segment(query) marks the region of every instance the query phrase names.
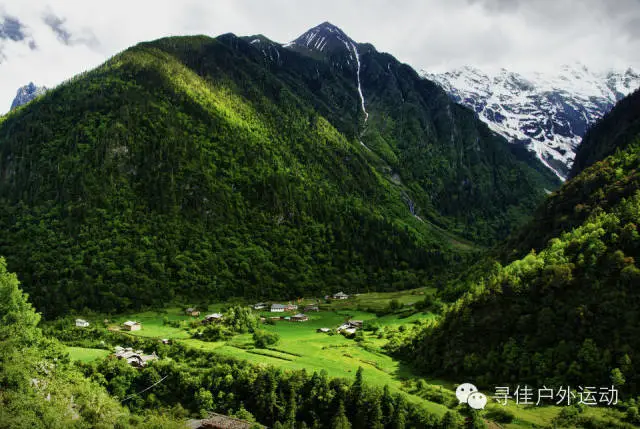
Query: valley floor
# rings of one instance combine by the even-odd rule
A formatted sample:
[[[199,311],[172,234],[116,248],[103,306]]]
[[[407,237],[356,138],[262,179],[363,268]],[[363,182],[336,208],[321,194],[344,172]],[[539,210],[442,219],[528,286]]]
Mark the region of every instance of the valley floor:
[[[120,334],[160,340],[164,339],[192,348],[261,365],[269,365],[288,370],[305,370],[309,373],[325,371],[329,377],[353,378],[360,366],[364,371],[364,382],[381,387],[388,385],[391,391],[404,393],[408,401],[420,404],[433,414],[443,416],[449,409],[462,410],[455,397],[455,386],[467,380],[444,380],[426,379],[416,374],[411,367],[389,356],[384,347],[425,322],[438,316],[418,311],[412,305],[435,291],[421,289],[402,292],[361,294],[347,300],[326,302],[322,300],[308,299],[298,303],[301,309],[307,304],[320,301],[319,311],[308,312],[309,320],[305,322],[278,320],[271,324],[263,322],[261,329],[278,334],[279,343],[267,348],[256,348],[251,334],[238,334],[225,341],[208,342],[193,338],[190,332],[196,321],[202,321],[207,314],[221,311],[228,305],[221,303],[211,305],[197,317],[186,315],[183,309],[175,307],[161,310],[119,315],[105,323],[104,316],[87,317],[90,322]],[[552,420],[561,411],[561,407],[520,407],[510,403],[506,408],[516,417],[511,424],[500,424],[491,420],[492,411],[503,406],[491,402],[487,409],[489,427],[496,428],[551,427]],[[78,347],[68,347],[70,359],[85,362],[103,358],[109,354],[109,350]],[[336,327],[349,320],[362,320],[364,324],[363,334],[351,339],[335,332]],[[131,332],[120,331],[119,326],[128,319],[142,323],[142,330]],[[268,309],[259,313],[265,319],[290,316],[298,312],[270,313]],[[388,314],[381,314],[393,299],[401,307]],[[616,414],[612,410],[590,409],[594,416]],[[331,328],[331,333],[317,332],[321,328]],[[486,394],[492,402],[493,391]]]

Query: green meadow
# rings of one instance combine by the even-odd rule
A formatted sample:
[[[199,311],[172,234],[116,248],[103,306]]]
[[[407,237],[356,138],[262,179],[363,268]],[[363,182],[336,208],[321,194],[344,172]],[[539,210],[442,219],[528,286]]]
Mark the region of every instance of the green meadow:
[[[361,320],[366,324],[375,324],[383,332],[409,328],[415,323],[436,318],[434,314],[415,311],[412,306],[427,295],[432,294],[434,290],[419,289],[401,292],[360,294],[344,300],[325,303],[315,299],[300,300],[299,311],[284,313],[259,312],[263,318],[291,316],[303,311],[304,305],[319,302],[320,311],[304,313],[310,318],[305,322],[293,322],[279,319],[272,324],[263,323],[261,329],[279,334],[279,343],[266,349],[256,348],[251,334],[237,334],[225,341],[209,342],[191,338],[190,329],[201,324],[206,314],[223,311],[226,304],[211,305],[197,317],[187,315],[182,308],[172,307],[157,311],[123,314],[109,320],[108,327],[112,330],[118,329],[126,320],[134,320],[143,324],[140,331],[118,331],[124,334],[157,339],[169,339],[199,350],[212,351],[220,355],[247,361],[259,365],[270,365],[287,370],[326,371],[330,377],[353,378],[359,366],[364,369],[364,379],[368,384],[381,387],[388,385],[392,391],[405,393],[409,401],[421,404],[431,412],[441,416],[448,410],[447,406],[429,399],[414,387],[416,382],[421,379],[428,388],[442,389],[451,398],[454,394],[456,385],[464,380],[429,379],[419,376],[408,366],[386,354],[383,348],[388,340],[371,331],[365,330],[360,341],[335,333],[316,332],[320,328],[329,328],[333,330],[344,322],[350,320]],[[549,426],[562,407],[522,407],[511,403],[506,408],[516,417],[510,424],[491,423],[493,428],[519,428]],[[67,347],[71,359],[86,362],[105,357],[109,351],[76,347]],[[373,312],[381,312],[388,307],[390,300],[396,300],[403,305],[395,313],[378,315]],[[596,416],[605,416],[613,411],[602,409],[590,409],[589,414]],[[492,404],[487,409],[502,408],[496,404]],[[489,397],[495,392],[484,392]]]
[[[66,349],[69,354],[70,359],[75,361],[86,362],[90,362],[96,360],[101,359],[105,357],[111,353],[110,351],[102,349],[94,349],[90,348],[78,347],[67,346]]]

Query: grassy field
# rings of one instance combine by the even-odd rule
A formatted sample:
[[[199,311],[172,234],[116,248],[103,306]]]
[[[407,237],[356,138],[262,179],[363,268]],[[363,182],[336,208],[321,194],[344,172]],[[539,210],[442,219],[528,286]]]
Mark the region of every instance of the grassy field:
[[[115,329],[121,327],[124,322],[130,320],[142,323],[142,329],[138,331],[132,331],[130,334],[143,337],[163,339],[181,339],[190,338],[186,330],[191,322],[201,322],[206,314],[215,312],[219,310],[221,306],[212,307],[207,312],[203,311],[199,317],[187,316],[181,308],[174,307],[165,309],[161,311],[152,311],[123,315],[119,316],[111,321],[110,328]],[[181,322],[181,327],[179,328],[163,324],[165,320],[176,322]]]
[[[389,303],[395,299],[401,304],[407,306],[413,305],[417,302],[422,300],[427,296],[431,296],[435,294],[436,290],[431,288],[421,288],[408,291],[388,292],[382,292],[362,293],[348,297],[350,299],[333,301],[325,307],[331,309],[346,309],[359,308],[369,310],[380,311],[388,307]]]
[[[102,349],[97,349],[78,347],[72,347],[68,346],[66,348],[70,358],[72,361],[89,362],[96,360],[101,359],[105,357],[112,352]]]
[[[122,315],[112,320],[111,328],[119,327],[125,320],[134,320],[142,323],[143,329],[129,334],[152,338],[168,338],[197,349],[214,351],[222,355],[244,360],[259,365],[271,365],[287,370],[326,371],[330,377],[353,378],[359,366],[364,369],[364,380],[371,385],[381,387],[388,385],[392,391],[406,393],[409,401],[421,404],[431,412],[441,416],[447,411],[447,407],[419,396],[419,392],[407,388],[407,384],[421,379],[431,386],[453,392],[457,384],[448,380],[430,379],[419,377],[408,367],[382,352],[382,347],[387,341],[370,332],[365,332],[364,339],[361,343],[338,334],[317,333],[318,328],[335,328],[349,319],[363,320],[365,325],[372,322],[384,329],[395,329],[402,325],[409,326],[416,321],[434,318],[434,314],[414,312],[412,304],[435,292],[428,289],[419,289],[413,291],[361,294],[342,301],[320,302],[321,311],[307,313],[310,321],[302,322],[277,321],[273,324],[263,324],[261,328],[279,334],[280,340],[276,345],[268,349],[255,349],[251,334],[236,335],[227,341],[207,342],[191,338],[187,330],[200,322],[206,314],[221,311],[224,304],[212,305],[198,317],[187,316],[181,308],[174,307],[159,311]],[[490,426],[510,429],[549,426],[562,407],[523,407],[510,404],[507,408],[516,416],[512,424]],[[70,356],[75,360],[88,361],[104,357],[108,352],[103,350],[69,347]],[[404,306],[397,313],[380,316],[368,311],[380,312],[388,307],[390,301],[395,299]],[[602,416],[611,411],[601,409],[592,409],[588,412],[595,416]],[[315,298],[299,301],[300,308],[307,303],[317,302]],[[165,321],[180,323],[180,327],[168,326]],[[266,311],[260,315],[267,318],[275,315]],[[277,316],[290,316],[294,313],[278,313]],[[489,398],[495,392],[485,392]]]
[[[390,357],[375,350],[366,350],[353,340],[337,334],[333,335],[315,332],[319,327],[335,328],[347,320],[352,319],[367,321],[377,320],[376,314],[354,310],[340,310],[313,312],[309,313],[309,321],[300,323],[284,321],[279,321],[274,325],[264,324],[263,329],[274,332],[280,336],[280,340],[276,346],[268,350],[254,349],[251,334],[237,335],[230,340],[223,342],[206,342],[190,338],[187,332],[190,322],[202,320],[206,313],[197,318],[185,315],[180,308],[169,308],[163,311],[128,314],[120,316],[113,320],[112,328],[120,326],[124,321],[134,320],[142,323],[142,329],[129,334],[143,337],[172,339],[201,350],[211,350],[221,354],[259,364],[276,366],[285,369],[299,370],[304,369],[310,372],[326,370],[330,377],[354,377],[359,366],[363,367],[365,380],[370,384],[380,386],[389,385],[393,391],[400,391],[404,380],[414,376],[408,369]],[[409,395],[412,401],[419,402],[436,414],[441,415],[448,409],[444,406],[430,402],[416,396]],[[398,325],[431,316],[426,314],[412,316],[405,320],[386,315],[382,320],[390,325]],[[171,321],[182,322],[183,327],[177,328],[163,324],[165,318]],[[383,298],[377,296],[365,302],[375,302],[380,303]],[[262,316],[271,317],[273,313],[263,312]],[[208,313],[219,309],[210,307]],[[295,313],[279,313],[278,315],[291,315]]]

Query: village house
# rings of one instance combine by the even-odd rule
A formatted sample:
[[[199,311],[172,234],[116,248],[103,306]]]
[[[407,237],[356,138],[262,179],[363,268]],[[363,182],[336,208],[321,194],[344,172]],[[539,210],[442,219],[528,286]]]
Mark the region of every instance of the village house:
[[[256,303],[258,304],[254,304],[253,307],[254,310],[261,310],[266,309],[267,305],[266,303]]]
[[[336,330],[340,333],[355,334],[357,330],[357,328],[350,325],[351,324],[345,323],[337,328]]]
[[[218,322],[222,320],[223,319],[223,315],[220,313],[214,313],[206,316],[202,322],[204,324],[208,324],[214,322]]]
[[[288,312],[291,311],[296,311],[298,308],[298,306],[294,304],[290,304],[290,303],[286,305],[284,310]]]
[[[314,311],[319,311],[319,309],[318,305],[312,304],[314,305],[307,305],[304,309],[305,312]]]
[[[200,315],[200,311],[199,311],[195,308],[187,308],[185,311],[186,314],[194,317],[198,317]]]
[[[357,330],[358,329],[363,327],[363,321],[359,320],[349,320],[337,328],[337,332],[351,334],[355,334]]]
[[[115,358],[126,360],[129,365],[140,368],[146,366],[148,362],[159,359],[158,358],[154,351],[151,355],[145,355],[142,351],[138,350],[135,351],[131,348],[115,347]]]
[[[75,322],[75,326],[78,327],[87,327],[91,324],[89,322],[83,319],[76,319]]]
[[[361,320],[349,320],[348,322],[352,327],[361,328],[363,327],[363,321]]]
[[[270,312],[284,312],[285,310],[285,306],[281,304],[272,304],[270,310]]]
[[[300,313],[293,316],[292,315],[290,320],[294,322],[305,322],[309,320],[308,316],[307,316],[304,314]]]
[[[123,323],[123,327],[125,330],[132,331],[136,331],[141,330],[142,326],[141,323],[133,321],[128,321]]]
[[[341,291],[333,295],[333,299],[342,300],[350,298],[348,297],[350,296]]]

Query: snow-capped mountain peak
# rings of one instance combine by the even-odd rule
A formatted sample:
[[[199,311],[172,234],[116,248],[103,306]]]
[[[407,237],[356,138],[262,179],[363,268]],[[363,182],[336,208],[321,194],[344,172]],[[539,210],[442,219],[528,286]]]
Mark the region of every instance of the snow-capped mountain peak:
[[[441,85],[454,100],[473,109],[492,130],[514,143],[525,144],[550,168],[561,178],[566,178],[572,165],[576,150],[587,129],[613,107],[616,102],[640,86],[640,74],[631,68],[624,71],[595,72],[579,64],[562,66],[555,74],[538,72],[522,74],[503,69],[493,72],[487,72],[468,66],[438,74],[422,72],[424,77]]]
[[[361,103],[361,107],[364,117],[364,121],[366,124],[369,115],[366,109],[366,102],[361,83],[361,73],[360,50],[361,46],[348,36],[338,27],[328,22],[325,22],[309,30],[296,39],[281,46],[283,47],[316,58],[324,58],[330,60],[335,67],[342,69],[343,66],[353,70],[357,85],[358,93]],[[372,49],[372,47],[367,46],[367,50]]]
[[[36,86],[32,81],[30,83],[18,89],[17,94],[13,101],[11,105],[11,110],[23,105],[31,101],[40,95],[44,94],[48,88],[44,87],[40,87]]]
[[[314,53],[327,55],[347,52],[352,53],[352,46],[356,43],[338,27],[328,22],[325,22],[309,30],[294,40],[283,45],[283,47],[308,53]]]

